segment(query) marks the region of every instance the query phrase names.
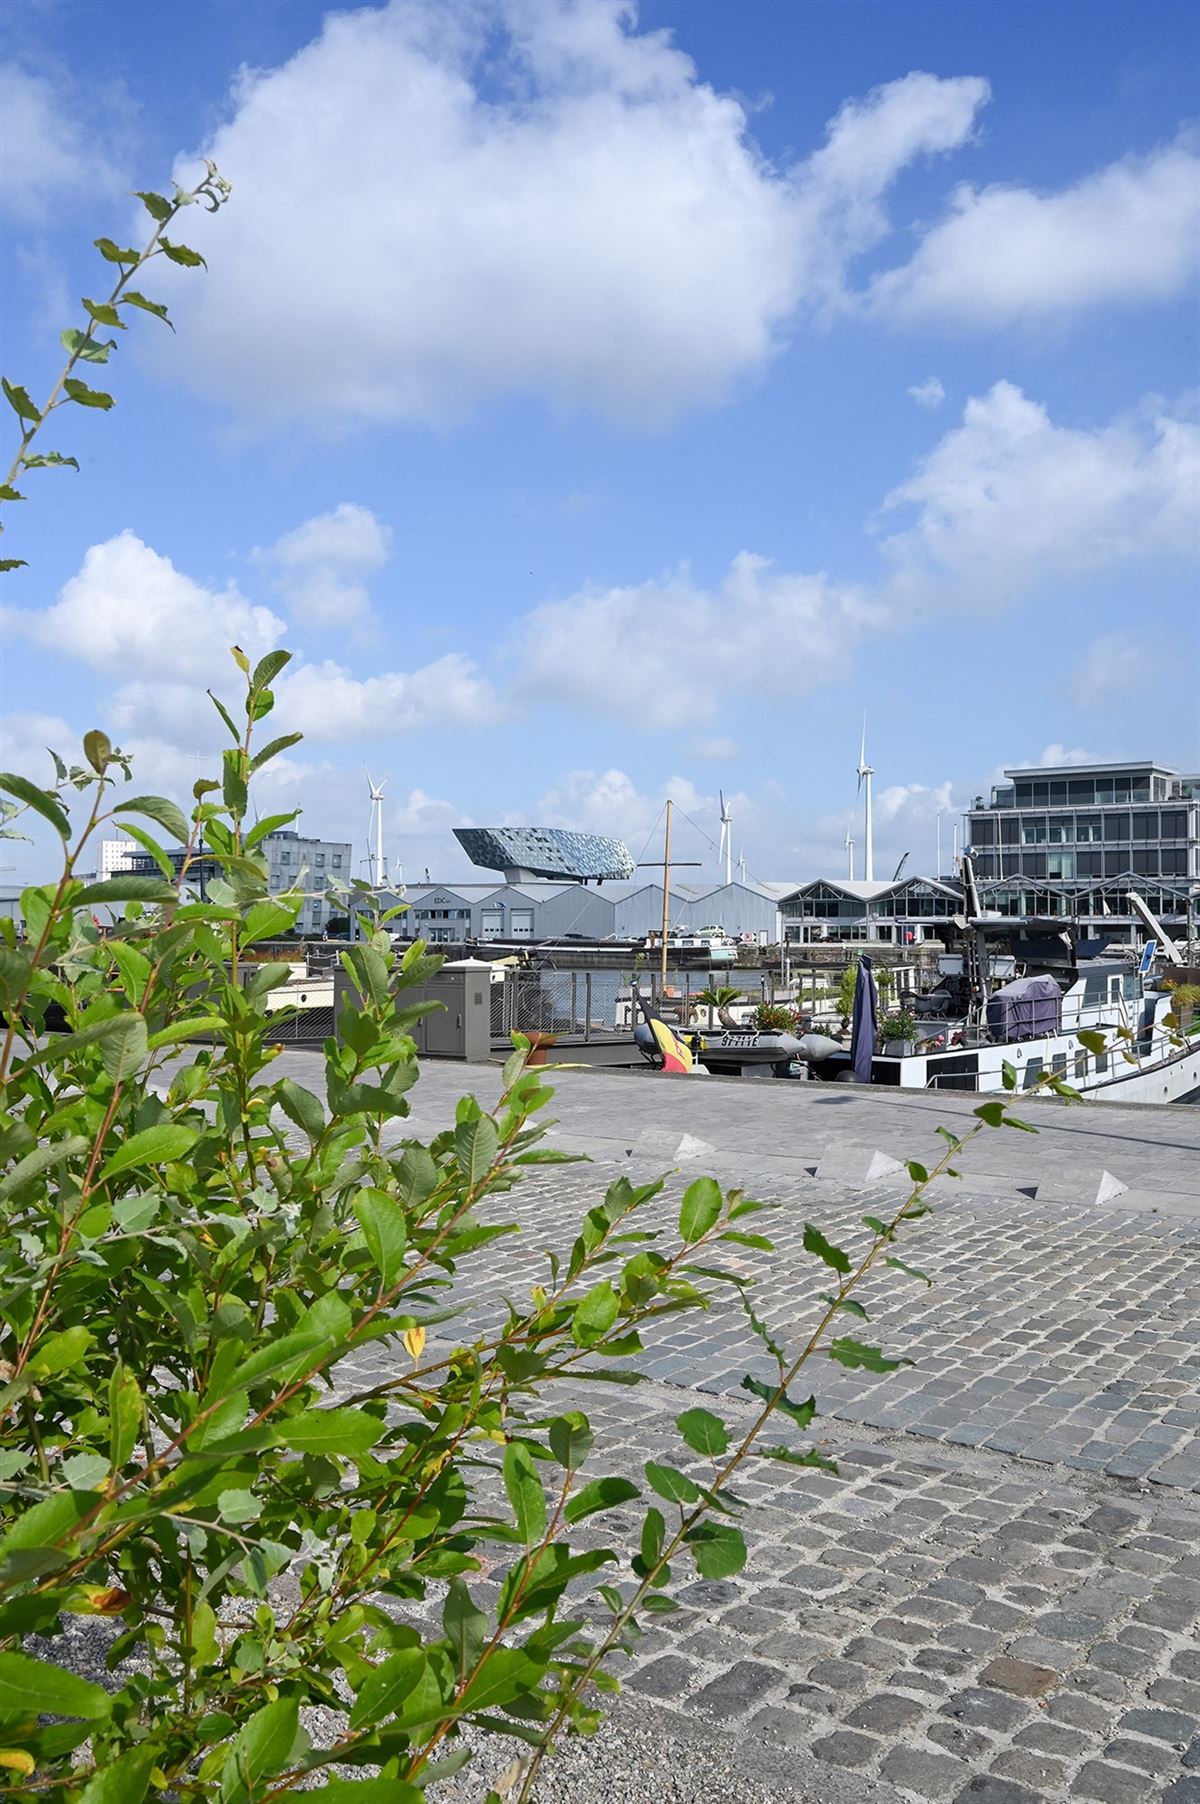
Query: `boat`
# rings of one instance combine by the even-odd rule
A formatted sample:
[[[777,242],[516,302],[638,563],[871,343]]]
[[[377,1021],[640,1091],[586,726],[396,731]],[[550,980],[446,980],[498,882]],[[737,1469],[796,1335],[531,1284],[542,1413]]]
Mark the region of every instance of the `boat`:
[[[1036,1090],[1045,1076],[1057,1076],[1091,1099],[1156,1104],[1187,1101],[1200,1095],[1200,1037],[1179,1032],[1167,979],[1172,969],[1183,978],[1178,951],[1159,929],[1159,945],[1150,939],[1137,966],[1121,952],[1084,939],[1063,919],[976,917],[960,920],[962,951],[940,958],[937,978],[924,993],[898,999],[915,1021],[909,1042],[881,1041],[871,1063],[871,1084],[921,1090],[1004,1091],[1008,1067],[1019,1091]],[[813,1078],[853,1082],[849,1047],[821,1036],[804,1036],[797,1056]]]
[[[707,926],[691,930],[680,929],[668,933],[665,942],[666,952],[671,963],[678,967],[694,967],[707,968],[736,962],[740,943],[718,926]],[[663,948],[663,937],[660,931],[652,930],[640,944],[644,952],[660,959]]]

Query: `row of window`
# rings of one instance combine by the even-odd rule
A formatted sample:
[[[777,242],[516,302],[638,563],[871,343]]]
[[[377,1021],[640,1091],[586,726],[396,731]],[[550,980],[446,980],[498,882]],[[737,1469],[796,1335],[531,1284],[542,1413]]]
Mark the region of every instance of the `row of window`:
[[[1076,813],[1054,818],[1015,814],[999,817],[972,815],[970,819],[971,843],[977,846],[1027,844],[1076,844],[1187,839],[1189,830],[1188,810],[1179,808],[1163,809],[1147,808],[1132,812],[1094,814]]]
[[[1130,872],[1140,876],[1187,877],[1189,852],[1186,847],[1161,847],[1125,846],[1118,849],[1047,852],[1025,851],[977,852],[974,860],[977,878],[988,879],[1015,876],[1058,879],[1118,877]]]
[[[998,808],[1058,805],[1077,803],[1106,805],[1113,803],[1167,800],[1171,793],[1171,779],[1142,773],[1132,776],[1112,776],[1048,779],[1022,779],[1009,786],[1000,786],[992,790],[993,806]]]
[[[276,862],[280,867],[291,865],[291,853],[290,848],[277,852]],[[330,856],[329,862],[330,868],[341,870],[343,861],[341,853],[335,853]],[[321,869],[326,868],[326,857],[325,853],[317,852],[313,861],[316,868]],[[297,858],[297,866],[302,865],[305,861],[298,851]]]
[[[1041,889],[997,887],[988,889],[981,901],[987,909],[1006,916],[1083,916],[1103,920],[1106,908],[1115,916],[1126,916],[1132,913],[1125,894],[1118,890],[1105,893],[1077,892],[1073,894]],[[1153,912],[1163,919],[1177,918],[1185,912],[1186,904],[1179,895],[1147,889],[1138,891]]]

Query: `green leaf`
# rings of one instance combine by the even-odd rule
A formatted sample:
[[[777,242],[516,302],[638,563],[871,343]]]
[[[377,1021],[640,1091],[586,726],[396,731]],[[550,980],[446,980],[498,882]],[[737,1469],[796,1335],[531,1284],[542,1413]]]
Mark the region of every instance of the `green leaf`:
[[[548,1439],[551,1450],[556,1460],[569,1471],[576,1471],[583,1464],[592,1447],[594,1438],[586,1416],[580,1412],[571,1412],[552,1421],[549,1426]]]
[[[134,265],[140,261],[141,253],[137,249],[119,247],[111,238],[102,237],[93,241],[95,246],[104,258],[112,263]]]
[[[138,1070],[147,1056],[148,1044],[147,1024],[144,1017],[138,1012],[131,1011],[115,1018],[119,1024],[99,1041],[101,1061],[108,1077],[115,1082],[122,1082]]]
[[[907,1275],[922,1282],[931,1288],[933,1280],[923,1271],[908,1264],[896,1257],[888,1257],[885,1262],[889,1266],[893,1267],[903,1272]]]
[[[645,1476],[652,1489],[659,1495],[672,1502],[681,1503],[695,1502],[700,1494],[694,1482],[675,1468],[653,1461],[647,1461],[644,1466]]]
[[[363,1189],[356,1194],[353,1206],[380,1279],[380,1292],[389,1292],[404,1269],[404,1254],[407,1241],[407,1227],[403,1211],[383,1192],[373,1189]]]
[[[112,1763],[94,1774],[78,1797],[77,1804],[141,1804],[149,1785],[150,1773],[157,1763],[160,1751],[154,1743],[142,1743],[129,1749]]]
[[[867,1346],[851,1338],[844,1337],[831,1342],[828,1351],[829,1357],[849,1368],[858,1368],[873,1372],[882,1373],[893,1371],[904,1365],[913,1365],[913,1360],[905,1358],[887,1359],[878,1348]]]
[[[141,1431],[143,1415],[143,1400],[136,1377],[119,1359],[115,1364],[109,1384],[110,1464],[114,1472],[119,1472],[127,1463]]]
[[[10,405],[22,420],[35,425],[41,421],[42,416],[23,386],[11,384],[4,378],[0,378],[0,386]]]
[[[925,1166],[914,1160],[906,1161],[906,1170],[915,1185],[923,1185],[929,1181],[929,1173]]]
[[[51,824],[64,841],[69,838],[70,826],[66,815],[53,795],[18,774],[0,771],[0,789],[14,796]]]
[[[273,680],[291,660],[292,653],[285,650],[275,650],[265,655],[254,668],[250,686],[255,690],[261,690],[267,688]]]
[[[814,1224],[806,1222],[803,1235],[803,1247],[806,1252],[817,1257],[839,1274],[846,1275],[852,1270],[852,1264],[850,1258],[843,1250],[831,1244]]]
[[[122,823],[123,830],[150,855],[166,882],[174,884],[176,873],[170,858],[165,851],[147,831],[136,824],[127,821]]]
[[[1018,1083],[1018,1075],[1015,1067],[1009,1060],[1002,1060],[1002,1082],[1004,1090],[1011,1093],[1017,1089]]]
[[[198,1130],[180,1124],[164,1123],[138,1132],[122,1143],[100,1168],[97,1179],[98,1184],[106,1183],[122,1172],[141,1166],[156,1165],[183,1158],[200,1137]]]
[[[574,1524],[597,1512],[613,1508],[639,1497],[638,1485],[627,1479],[613,1476],[590,1481],[573,1496],[567,1505],[564,1514],[567,1522]]]
[[[135,197],[141,200],[146,209],[157,223],[162,224],[170,219],[174,210],[172,204],[163,196],[155,192],[135,191]]]
[[[687,1187],[682,1198],[679,1227],[680,1234],[686,1242],[692,1243],[703,1237],[715,1224],[721,1214],[722,1198],[720,1187],[712,1177],[701,1177]]]
[[[37,1343],[30,1357],[29,1364],[32,1375],[36,1378],[51,1377],[78,1365],[85,1355],[93,1339],[90,1329],[82,1325],[76,1325],[49,1335]]]
[[[159,241],[159,246],[168,259],[175,263],[189,268],[206,266],[204,257],[188,246],[170,241],[163,236]]]
[[[22,458],[22,468],[29,469],[43,467],[70,467],[78,472],[79,464],[77,458],[56,452],[43,452],[35,454],[28,454]]]
[[[285,813],[281,813],[260,819],[244,838],[244,846],[247,851],[253,850],[266,836],[281,827],[285,827],[298,818],[299,810],[295,810]]]
[[[303,1414],[274,1422],[272,1437],[275,1443],[300,1452],[332,1455],[355,1459],[368,1453],[386,1432],[386,1425],[377,1417],[358,1408],[307,1409]]]
[[[779,1397],[775,1405],[778,1410],[795,1422],[799,1428],[807,1428],[816,1412],[815,1398],[811,1397],[803,1403],[797,1403],[785,1394]],[[742,1386],[765,1402],[773,1402],[779,1387],[755,1378],[748,1374],[741,1381]]]
[[[402,1705],[413,1693],[426,1672],[426,1656],[422,1647],[404,1648],[392,1655],[371,1672],[360,1685],[349,1719],[351,1730],[357,1730],[382,1721],[396,1714]]]
[[[82,907],[118,902],[133,901],[154,904],[166,904],[178,901],[178,893],[173,885],[154,877],[130,874],[124,874],[85,887],[74,899],[73,906]]]
[[[781,1446],[763,1446],[756,1449],[759,1456],[785,1462],[795,1466],[813,1468],[836,1474],[838,1470],[836,1462],[825,1455],[818,1448],[811,1448],[801,1452]]]
[[[985,1102],[974,1109],[974,1114],[987,1125],[993,1127],[1001,1127],[1004,1123],[1006,1106],[1001,1100]]]
[[[454,1658],[458,1677],[465,1678],[475,1665],[486,1644],[488,1637],[488,1617],[475,1604],[464,1581],[459,1577],[453,1577],[450,1581],[443,1609],[442,1622]]]
[[[318,1097],[311,1091],[289,1079],[283,1079],[275,1086],[275,1100],[287,1116],[306,1133],[311,1141],[318,1141],[326,1128],[323,1106]]]
[[[116,344],[116,340],[101,340],[92,336],[90,329],[86,332],[75,328],[69,328],[60,333],[60,341],[71,356],[92,364],[106,364]]]
[[[188,823],[181,809],[173,802],[161,796],[146,795],[119,802],[113,809],[114,814],[137,813],[155,821],[167,831],[180,844],[186,845],[189,837]]]
[[[312,1792],[313,1797],[327,1800],[327,1804],[427,1804],[427,1793],[398,1778],[375,1777],[362,1779],[333,1778]],[[470,1751],[465,1749],[460,1751],[464,1758],[469,1758]],[[447,1763],[442,1763],[444,1769],[450,1770]]]
[[[64,390],[69,399],[83,406],[105,410],[111,409],[115,404],[114,398],[106,392],[92,389],[84,382],[75,378],[66,378],[63,385]]]
[[[299,1698],[279,1697],[261,1709],[244,1725],[231,1749],[223,1771],[220,1798],[221,1804],[250,1804],[261,1796],[261,1780],[290,1766],[299,1736]]]
[[[518,1530],[526,1546],[531,1547],[539,1543],[545,1534],[547,1518],[546,1503],[541,1482],[528,1449],[521,1442],[511,1442],[506,1449],[503,1464],[503,1476],[506,1492],[515,1517]]]
[[[609,1281],[603,1280],[595,1285],[576,1306],[572,1322],[572,1335],[577,1345],[587,1347],[595,1344],[617,1321],[620,1306],[617,1294]]]
[[[498,1151],[498,1135],[495,1122],[489,1116],[480,1115],[475,1120],[459,1123],[455,1131],[456,1154],[461,1171],[468,1184],[473,1187],[482,1182],[490,1170]]]
[[[82,304],[92,320],[102,325],[114,328],[124,329],[124,324],[114,306],[109,303],[98,303],[86,297],[82,297]]]
[[[0,501],[14,502],[25,500],[25,496],[9,483],[0,484]]]
[[[9,1169],[0,1180],[0,1201],[19,1193],[23,1187],[60,1162],[80,1157],[89,1152],[92,1144],[87,1137],[76,1134],[68,1136],[61,1141],[53,1141],[36,1147]]]
[[[0,1713],[36,1717],[42,1713],[99,1721],[110,1714],[113,1699],[100,1687],[48,1662],[36,1660],[17,1652],[0,1652]]]
[[[676,1425],[686,1444],[695,1452],[713,1457],[723,1454],[728,1449],[729,1437],[725,1425],[712,1413],[702,1408],[693,1408],[680,1415],[676,1420]]]
[[[298,731],[275,738],[252,757],[250,767],[252,773],[256,772],[275,757],[303,739],[303,734]]]
[[[686,1537],[698,1570],[703,1578],[718,1579],[731,1576],[740,1571],[745,1564],[747,1553],[745,1541],[740,1531],[729,1523],[704,1520],[695,1524]]]
[[[152,301],[137,291],[126,289],[121,296],[121,304],[130,304],[159,318],[174,332],[175,329],[169,317],[167,306],[163,304]]]
[[[262,1515],[263,1503],[247,1488],[231,1488],[220,1491],[217,1501],[218,1513],[224,1521],[236,1526],[255,1521]]]
[[[23,567],[27,567],[29,561],[21,558],[4,558],[0,560],[0,571],[10,571],[17,568]],[[18,835],[12,835],[12,837],[25,837]]]

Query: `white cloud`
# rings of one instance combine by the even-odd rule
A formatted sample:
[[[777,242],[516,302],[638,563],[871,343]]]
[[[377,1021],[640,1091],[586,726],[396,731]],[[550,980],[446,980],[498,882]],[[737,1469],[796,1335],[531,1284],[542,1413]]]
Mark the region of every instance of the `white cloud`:
[[[535,609],[518,628],[519,684],[527,695],[547,696],[646,724],[666,724],[665,707],[673,718],[709,719],[722,713],[730,689],[727,674],[714,672],[713,648],[734,639],[745,682],[765,697],[792,697],[810,690],[842,670],[864,630],[876,619],[876,611],[859,590],[831,583],[824,576],[774,572],[768,560],[747,551],[737,555],[719,590],[699,589],[685,567],[659,579],[605,591],[589,591]]]
[[[274,572],[275,582],[295,619],[321,626],[356,626],[370,614],[370,599],[364,581],[389,559],[392,532],[370,509],[345,501],[329,512],[315,516],[280,537],[272,546],[254,552],[254,559]]]
[[[1019,187],[995,185],[979,190],[965,184],[955,190],[947,215],[926,233],[909,264],[875,277],[864,297],[867,310],[908,322],[935,322],[992,327],[1096,305],[1158,301],[1184,291],[1194,280],[1200,241],[1200,215],[1196,203],[1200,166],[1192,141],[1182,141],[1146,156],[1130,157],[1095,172],[1068,189],[1044,195]]]
[[[699,738],[690,742],[687,749],[692,757],[707,761],[725,762],[736,758],[740,751],[738,743],[732,738],[716,736]]]
[[[79,734],[61,717],[37,712],[11,712],[0,718],[0,768],[26,776],[43,785],[54,781],[54,767],[50,752],[55,751],[68,764],[79,761]]]
[[[1080,705],[1098,707],[1136,692],[1145,682],[1145,647],[1132,632],[1116,631],[1098,637],[1087,647],[1071,678],[1071,689]]]
[[[276,646],[286,624],[266,608],[249,604],[232,583],[216,592],[192,580],[129,530],[88,549],[79,572],[65,584],[56,603],[41,611],[8,610],[6,622],[45,648],[130,680],[186,681],[193,688],[218,680],[224,688],[232,666],[228,648],[236,643],[253,659]]]
[[[499,710],[488,682],[477,674],[474,665],[460,653],[452,653],[412,672],[387,672],[360,680],[332,661],[294,666],[274,685],[280,731],[301,730],[309,739],[334,741],[392,735],[432,726],[446,729],[479,726],[497,718]]]
[[[946,397],[946,390],[938,377],[932,376],[918,384],[909,386],[906,392],[919,406],[927,410],[934,411],[940,407]]]
[[[6,214],[28,221],[40,221],[51,207],[76,202],[81,198],[116,194],[122,184],[97,131],[81,114],[79,99],[46,78],[9,61],[0,70],[0,206]],[[88,97],[93,105],[97,97],[94,91]]]
[[[844,264],[887,230],[880,199],[905,163],[962,143],[987,92],[984,81],[913,74],[841,109],[824,147],[791,171],[773,168],[751,139],[744,105],[705,83],[665,31],[640,32],[624,0],[395,0],[390,4],[328,14],[319,36],[276,70],[242,72],[234,90],[232,116],[204,147],[234,184],[234,199],[214,227],[195,222],[211,265],[203,283],[179,284],[173,302],[188,353],[170,365],[258,426],[297,417],[330,431],[349,421],[408,420],[442,423],[496,395],[532,392],[562,406],[593,405],[622,418],[657,424],[688,405],[717,399],[765,365],[796,307],[840,292]]]
[[[977,606],[1006,601],[1049,583],[1137,558],[1190,553],[1195,546],[1200,439],[1195,422],[1156,413],[1088,430],[1059,426],[1017,386],[1001,380],[984,396],[968,400],[961,425],[947,432],[910,478],[885,498],[884,511],[910,505],[918,510],[914,524],[884,541],[884,549],[896,567],[889,593],[896,602],[923,602],[952,595],[957,605]]]

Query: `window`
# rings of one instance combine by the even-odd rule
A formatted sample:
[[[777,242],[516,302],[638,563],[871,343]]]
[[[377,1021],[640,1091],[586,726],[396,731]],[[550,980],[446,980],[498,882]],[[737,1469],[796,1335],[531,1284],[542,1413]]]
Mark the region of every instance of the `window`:
[[[1095,781],[1090,779],[1071,779],[1068,785],[1069,795],[1071,802],[1090,804],[1095,800]]]
[[[283,850],[278,853],[278,862],[280,866],[285,866],[290,865],[290,851]]]
[[[1023,1088],[1029,1090],[1037,1088],[1043,1071],[1043,1059],[1035,1058],[1029,1060],[1024,1073]]]
[[[1105,842],[1126,841],[1130,838],[1130,817],[1128,813],[1118,813],[1116,814],[1105,814],[1103,822],[1103,834]]]
[[[342,863],[342,857],[340,853],[336,853],[332,855],[332,868],[337,869],[341,869]]]
[[[1078,843],[1098,842],[1101,838],[1100,815],[1078,814],[1075,820],[1075,836]]]
[[[1002,844],[1007,846],[1016,845],[1018,840],[1019,819],[1015,817],[1002,819],[1000,823]]]
[[[1152,808],[1137,811],[1132,817],[1133,839],[1137,841],[1156,840],[1158,836],[1158,812]]]
[[[1165,839],[1181,839],[1187,837],[1187,814],[1185,810],[1172,809],[1161,811],[1161,836]]]
[[[317,868],[324,868],[326,862],[324,853],[317,853],[315,857],[315,863]]]
[[[1070,852],[1053,852],[1047,855],[1047,876],[1051,879],[1073,879],[1076,874],[1076,863],[1075,854]]]

